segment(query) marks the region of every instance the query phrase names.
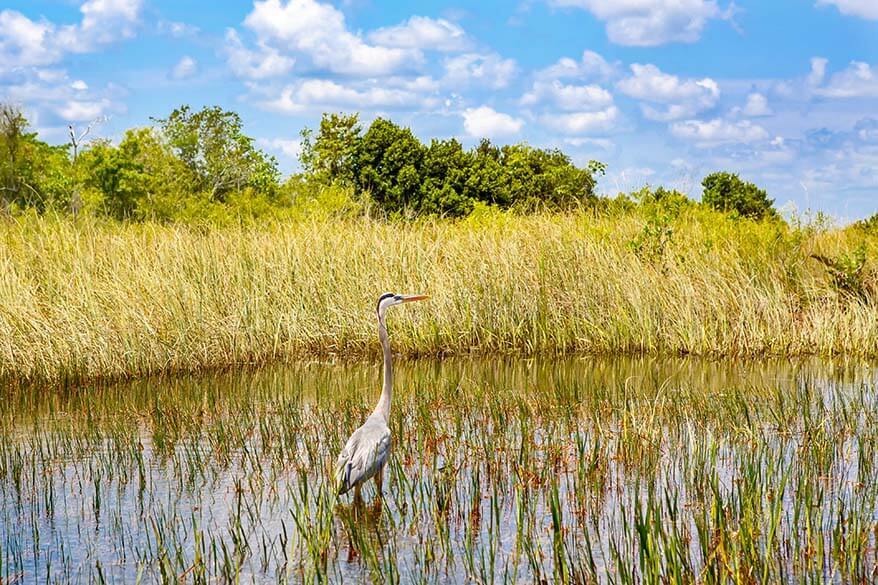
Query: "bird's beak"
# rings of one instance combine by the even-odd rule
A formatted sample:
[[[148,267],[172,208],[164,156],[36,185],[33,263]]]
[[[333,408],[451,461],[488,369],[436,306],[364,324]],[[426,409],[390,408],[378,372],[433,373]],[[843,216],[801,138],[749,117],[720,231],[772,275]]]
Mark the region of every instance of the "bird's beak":
[[[424,300],[430,297],[427,295],[417,294],[415,295],[402,295],[402,302],[404,303]]]

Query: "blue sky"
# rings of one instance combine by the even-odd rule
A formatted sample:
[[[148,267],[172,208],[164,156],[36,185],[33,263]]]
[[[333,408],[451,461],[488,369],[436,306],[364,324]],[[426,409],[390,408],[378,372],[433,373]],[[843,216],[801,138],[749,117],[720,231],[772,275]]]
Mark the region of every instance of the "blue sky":
[[[148,124],[180,104],[220,106],[238,111],[262,148],[276,155],[285,171],[295,171],[299,129],[316,125],[323,111],[359,111],[365,122],[382,115],[409,126],[423,139],[456,136],[469,146],[485,135],[500,143],[525,141],[536,146],[561,148],[582,165],[594,158],[610,165],[598,188],[609,194],[650,184],[671,185],[698,197],[700,177],[715,169],[731,170],[767,188],[780,208],[825,211],[845,221],[878,212],[878,0],[529,0],[481,3],[277,0],[211,2],[151,0],[3,0],[0,4],[0,99],[20,104],[46,141],[64,142],[68,122],[81,127],[100,117],[92,135],[117,139],[126,128]]]

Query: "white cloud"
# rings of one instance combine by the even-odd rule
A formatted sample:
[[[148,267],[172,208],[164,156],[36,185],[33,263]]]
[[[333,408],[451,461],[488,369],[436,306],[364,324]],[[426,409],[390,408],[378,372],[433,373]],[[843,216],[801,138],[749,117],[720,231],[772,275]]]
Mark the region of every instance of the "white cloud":
[[[479,138],[483,137],[492,138],[516,134],[521,130],[524,124],[523,120],[516,118],[504,113],[498,112],[487,106],[483,106],[476,108],[467,108],[463,113],[465,131],[471,136]]]
[[[878,97],[878,65],[872,66],[866,63],[854,61],[844,70],[832,75],[824,86],[815,89],[816,94],[832,98],[873,98]]]
[[[606,109],[594,112],[580,112],[544,115],[540,119],[548,128],[564,134],[576,135],[607,132],[614,127],[619,116],[619,109],[615,106],[611,106]]]
[[[59,26],[47,20],[34,21],[19,12],[12,10],[0,10],[0,64],[0,70],[10,67],[23,67],[47,65],[60,61],[66,53],[80,53],[91,52],[114,41],[133,36],[140,14],[141,0],[88,0],[79,7],[83,17],[78,24]]]
[[[872,118],[863,118],[855,124],[854,130],[858,139],[862,141],[871,143],[873,142],[878,143],[878,119]]]
[[[390,47],[418,49],[427,49],[441,51],[452,51],[463,50],[468,46],[469,42],[463,29],[456,24],[444,19],[435,19],[419,16],[413,16],[405,22],[395,26],[377,29],[368,35],[369,40],[379,45]]]
[[[294,59],[280,54],[277,50],[262,44],[257,52],[244,47],[235,29],[229,29],[226,34],[226,44],[224,50],[230,67],[235,74],[241,77],[256,79],[262,79],[284,75],[292,69],[295,63]]]
[[[811,68],[806,81],[811,85],[818,85],[822,83],[825,77],[828,60],[820,57],[815,57],[811,59]]]
[[[671,121],[693,116],[715,106],[720,96],[719,85],[711,78],[681,80],[678,76],[664,73],[657,67],[651,64],[642,65],[634,63],[630,67],[632,75],[618,82],[617,87],[621,92],[633,98],[648,102],[666,105],[663,111],[646,104],[641,105],[644,116],[649,119],[661,121]]]
[[[47,21],[34,22],[20,13],[10,10],[0,11],[0,58],[4,63],[0,68],[1,70],[14,65],[22,66],[43,65],[55,62],[61,58],[62,52],[53,39],[56,29],[55,25]]]
[[[748,95],[745,105],[741,111],[745,116],[752,117],[757,117],[768,116],[774,113],[768,105],[767,97],[757,92],[755,92]]]
[[[487,54],[469,53],[446,59],[445,64],[445,83],[452,85],[463,85],[472,84],[485,86],[494,89],[501,89],[507,86],[517,72],[517,63],[512,59],[505,59],[495,53]]]
[[[331,80],[309,79],[285,87],[277,98],[266,100],[260,103],[267,109],[283,113],[293,114],[311,110],[323,110],[334,107],[362,109],[387,108],[402,108],[425,105],[424,97],[413,92],[370,84],[364,87],[345,86]]]
[[[245,18],[244,25],[256,34],[258,42],[265,47],[271,47],[281,54],[295,52],[308,57],[315,67],[335,73],[365,77],[387,75],[401,69],[409,69],[422,63],[423,57],[419,50],[379,46],[366,43],[360,36],[350,32],[347,28],[343,14],[333,6],[312,0],[264,0],[255,2],[253,9]]]
[[[417,93],[428,93],[437,91],[440,87],[440,82],[429,76],[419,76],[414,78],[406,77],[392,77],[382,80],[382,85],[389,87],[398,88]]]
[[[102,117],[110,108],[110,104],[109,100],[105,99],[95,101],[71,99],[61,103],[55,106],[54,110],[57,115],[65,121],[80,122],[91,121]]]
[[[174,38],[182,38],[196,35],[200,29],[196,26],[181,22],[173,21],[160,21],[158,24],[158,32],[162,34],[168,35]]]
[[[607,34],[610,40],[617,44],[635,46],[654,46],[672,42],[694,42],[699,39],[708,20],[723,16],[715,0],[549,0],[553,5],[583,8],[590,12],[597,18],[606,23]]]
[[[262,147],[281,153],[286,157],[293,160],[298,160],[302,145],[300,140],[295,139],[272,138],[274,139],[260,139],[256,142]]]
[[[835,5],[842,14],[861,17],[867,19],[878,19],[878,3],[874,0],[818,0],[817,5]]]
[[[125,111],[123,107],[113,101],[112,91],[104,90],[92,91],[82,79],[72,80],[64,70],[32,68],[21,68],[10,75],[5,85],[0,86],[3,100],[23,105],[27,109],[28,117],[50,124],[89,121],[102,117],[111,112]]]
[[[194,75],[197,69],[197,63],[192,57],[184,56],[174,67],[171,74],[174,79],[180,80],[188,78]]]
[[[547,103],[566,111],[591,111],[605,108],[613,104],[613,96],[605,89],[597,85],[566,85],[557,80],[552,82],[540,81],[535,82],[531,91],[525,94],[521,99],[521,104],[526,106]]]
[[[92,51],[101,45],[108,44],[122,38],[130,38],[134,33],[134,29],[138,21],[142,4],[141,0],[88,0],[80,8],[83,15],[81,23],[77,26],[62,27],[59,35],[69,46],[69,50],[76,52]]]
[[[735,143],[749,143],[767,140],[770,136],[765,129],[747,120],[731,122],[720,119],[707,120],[709,121],[688,120],[672,124],[670,128],[672,134],[680,138],[695,142],[697,146],[704,147]]]
[[[615,67],[609,63],[598,53],[587,50],[583,53],[580,62],[566,56],[554,64],[538,72],[537,78],[544,79],[587,78],[608,79],[615,74]]]

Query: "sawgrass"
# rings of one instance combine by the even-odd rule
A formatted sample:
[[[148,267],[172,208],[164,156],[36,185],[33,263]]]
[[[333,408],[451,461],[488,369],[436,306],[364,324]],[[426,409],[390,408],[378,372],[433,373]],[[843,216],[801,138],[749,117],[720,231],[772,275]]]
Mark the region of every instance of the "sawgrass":
[[[864,244],[867,258],[874,258],[877,242],[855,230],[823,229],[738,220],[695,207],[669,220],[641,210],[614,213],[580,212],[523,216],[482,210],[463,221],[386,222],[363,217],[286,220],[239,226],[175,225],[29,216],[0,220],[0,377],[37,382],[129,377],[164,371],[188,371],[306,357],[361,356],[377,353],[373,303],[382,291],[428,293],[431,301],[396,311],[389,319],[395,352],[413,356],[476,353],[659,353],[741,356],[820,354],[878,356],[878,309],[871,299],[870,265],[855,277],[866,281],[862,293],[844,291],[812,254],[834,258]]]

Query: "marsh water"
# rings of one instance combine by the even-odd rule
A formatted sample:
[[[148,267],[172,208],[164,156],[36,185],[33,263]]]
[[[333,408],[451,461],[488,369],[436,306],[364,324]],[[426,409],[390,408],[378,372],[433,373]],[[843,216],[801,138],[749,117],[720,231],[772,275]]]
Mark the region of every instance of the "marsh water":
[[[866,582],[875,578],[878,519],[878,424],[875,364],[839,361],[714,361],[668,358],[572,358],[568,359],[462,359],[398,363],[392,416],[393,450],[381,499],[369,483],[361,507],[332,495],[331,464],[349,434],[362,422],[378,399],[380,374],[377,363],[314,363],[62,389],[7,386],[0,401],[0,582],[467,582],[763,582],[767,581]]]

